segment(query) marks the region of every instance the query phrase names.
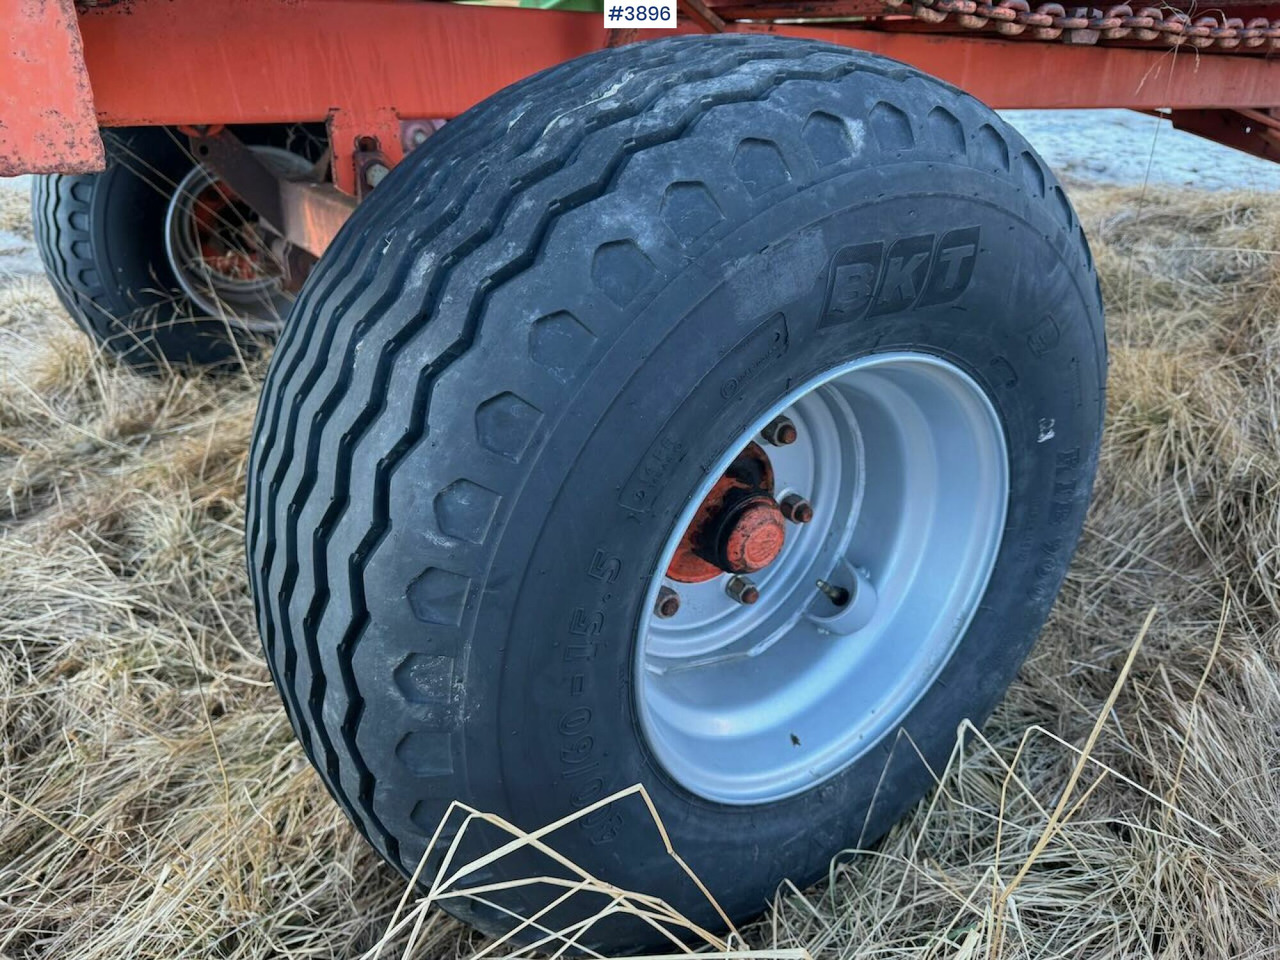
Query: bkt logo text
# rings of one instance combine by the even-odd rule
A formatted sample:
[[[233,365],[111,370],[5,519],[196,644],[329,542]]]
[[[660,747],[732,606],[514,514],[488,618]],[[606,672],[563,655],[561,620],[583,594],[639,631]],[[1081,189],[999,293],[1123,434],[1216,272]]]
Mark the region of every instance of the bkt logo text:
[[[848,246],[839,250],[832,261],[822,325],[827,326],[851,321],[867,316],[887,315],[911,308],[942,304],[957,298],[970,283],[979,250],[979,228],[975,226],[949,231],[941,235],[929,234],[898,239],[891,244],[877,242]]]

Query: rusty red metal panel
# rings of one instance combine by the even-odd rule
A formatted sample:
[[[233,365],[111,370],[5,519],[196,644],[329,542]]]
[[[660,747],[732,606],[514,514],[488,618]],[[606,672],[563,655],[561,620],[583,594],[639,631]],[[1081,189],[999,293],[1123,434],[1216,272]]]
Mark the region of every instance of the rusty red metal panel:
[[[103,124],[265,122],[322,119],[341,109],[348,130],[354,117],[394,113],[402,117],[454,116],[503,86],[560,61],[605,46],[607,36],[598,14],[373,0],[137,0],[129,5],[88,9],[80,20],[99,119]],[[1262,57],[1194,55],[1191,51],[1137,50],[890,32],[812,25],[728,24],[729,32],[767,32],[819,39],[889,55],[953,82],[995,107],[1170,107],[1190,109],[1280,106],[1280,63]]]
[[[754,20],[882,17],[888,12],[893,12],[883,0],[708,0],[708,5],[727,20],[747,19]]]
[[[1104,107],[1206,109],[1229,107],[1267,108],[1280,106],[1280,61],[1251,56],[1199,55],[1193,50],[1134,49],[877,31],[811,26],[729,24],[727,32],[763,32],[804,37],[843,44],[898,59],[952,83],[996,108],[1100,108]]]
[[[0,25],[6,45],[0,51],[0,176],[24,172],[88,172],[104,168],[104,152],[93,110],[93,99],[72,0],[0,0]]]
[[[358,115],[391,108],[402,117],[452,117],[511,82],[605,44],[602,16],[549,10],[476,7],[444,3],[359,0],[136,0],[129,4],[90,8],[81,15],[81,29],[100,122],[104,125],[297,121],[324,119],[338,109]]]
[[[395,118],[454,116],[501,87],[557,62],[601,48],[609,37],[598,14],[379,0],[136,0],[86,9],[79,18],[97,120],[104,125],[253,123],[331,119],[339,136],[340,182],[350,191],[349,140],[373,136],[388,154],[399,152],[389,136]],[[995,107],[1109,107],[1199,109],[1280,107],[1280,62],[1256,56],[1198,56],[1191,50],[1129,49],[862,29],[849,25],[728,23],[726,31],[786,34],[837,43],[897,58],[960,86]],[[0,0],[11,45],[0,65],[0,138],[8,168],[78,170],[101,164],[101,149],[87,115],[91,92],[79,58],[78,39],[68,0]]]
[[[370,185],[363,178],[367,173],[358,158],[364,156],[389,166],[399,162],[404,152],[400,134],[400,122],[393,107],[354,109],[343,106],[331,112],[328,118],[328,128],[333,156],[333,177],[338,187],[347,193],[360,194]]]
[[[318,256],[324,251],[355,208],[357,200],[349,194],[341,192],[331,185],[300,181],[285,181],[280,184],[280,196],[283,213],[282,235],[292,243]]]
[[[1240,110],[1177,110],[1165,115],[1175,128],[1224,144],[1274,162],[1280,162],[1280,121],[1268,113],[1244,109]]]

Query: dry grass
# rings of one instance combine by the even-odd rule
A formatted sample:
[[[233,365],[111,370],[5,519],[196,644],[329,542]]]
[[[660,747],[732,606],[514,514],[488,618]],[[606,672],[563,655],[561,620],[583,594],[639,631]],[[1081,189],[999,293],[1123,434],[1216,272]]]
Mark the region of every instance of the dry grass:
[[[32,227],[29,211],[29,201],[24,190],[5,189],[0,184],[0,231],[12,232],[24,239],[30,240],[32,235]]]
[[[802,894],[791,890],[744,936],[752,947],[806,947],[818,957],[1260,957],[1280,954],[1280,330],[1280,198],[1078,190],[1074,195],[1093,240],[1109,310],[1112,365],[1109,421],[1097,494],[1080,553],[1042,641],[984,737],[965,730],[937,792],[872,853],[838,857],[829,885]],[[242,503],[246,448],[261,370],[219,380],[138,378],[103,361],[71,326],[41,279],[0,283],[0,958],[353,957],[373,945],[395,911],[402,884],[367,851],[324,792],[291,735],[260,658],[243,574]],[[468,954],[480,942],[431,912],[416,953],[427,958]]]

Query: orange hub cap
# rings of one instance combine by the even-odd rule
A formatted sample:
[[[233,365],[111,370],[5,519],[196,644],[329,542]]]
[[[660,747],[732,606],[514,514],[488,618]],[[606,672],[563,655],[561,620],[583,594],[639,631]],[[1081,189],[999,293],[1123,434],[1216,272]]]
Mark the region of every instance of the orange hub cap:
[[[775,559],[781,550],[785,540],[785,523],[779,507],[770,497],[752,498],[738,514],[723,536],[722,552],[727,572],[738,573],[750,573],[763,569]]]
[[[786,521],[772,494],[773,474],[768,457],[758,444],[751,443],[737,458],[704,499],[683,537],[666,573],[673,580],[687,583],[704,582],[726,573],[742,574],[755,572],[769,565],[777,557],[785,542]]]

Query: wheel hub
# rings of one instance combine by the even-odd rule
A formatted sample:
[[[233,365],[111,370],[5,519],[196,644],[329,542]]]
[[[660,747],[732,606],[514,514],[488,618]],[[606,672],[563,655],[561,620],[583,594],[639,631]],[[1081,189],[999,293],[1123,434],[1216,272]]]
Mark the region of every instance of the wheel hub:
[[[738,455],[704,498],[692,521],[686,529],[666,574],[672,579],[686,583],[702,583],[726,573],[740,574],[759,572],[775,560],[785,544],[786,526],[782,510],[773,497],[774,476],[771,462],[762,447],[752,442]]]
[[[208,186],[197,196],[192,217],[201,261],[208,271],[222,280],[243,282],[265,277],[279,277],[278,265],[270,263],[265,255],[265,242],[257,227],[258,217],[229,186],[219,180]]]
[[[199,163],[176,185],[165,215],[165,252],[179,286],[198,310],[209,316],[221,318],[241,329],[259,333],[278,333],[294,298],[287,288],[279,254],[274,252],[258,215],[207,166]],[[282,177],[300,177],[311,171],[311,164],[303,157],[278,148],[256,145],[250,148],[259,160]]]
[[[751,573],[761,570],[774,560],[781,551],[785,540],[784,520],[778,506],[770,496],[758,495],[744,500],[736,507],[723,512],[716,539],[716,565],[728,573]]]

